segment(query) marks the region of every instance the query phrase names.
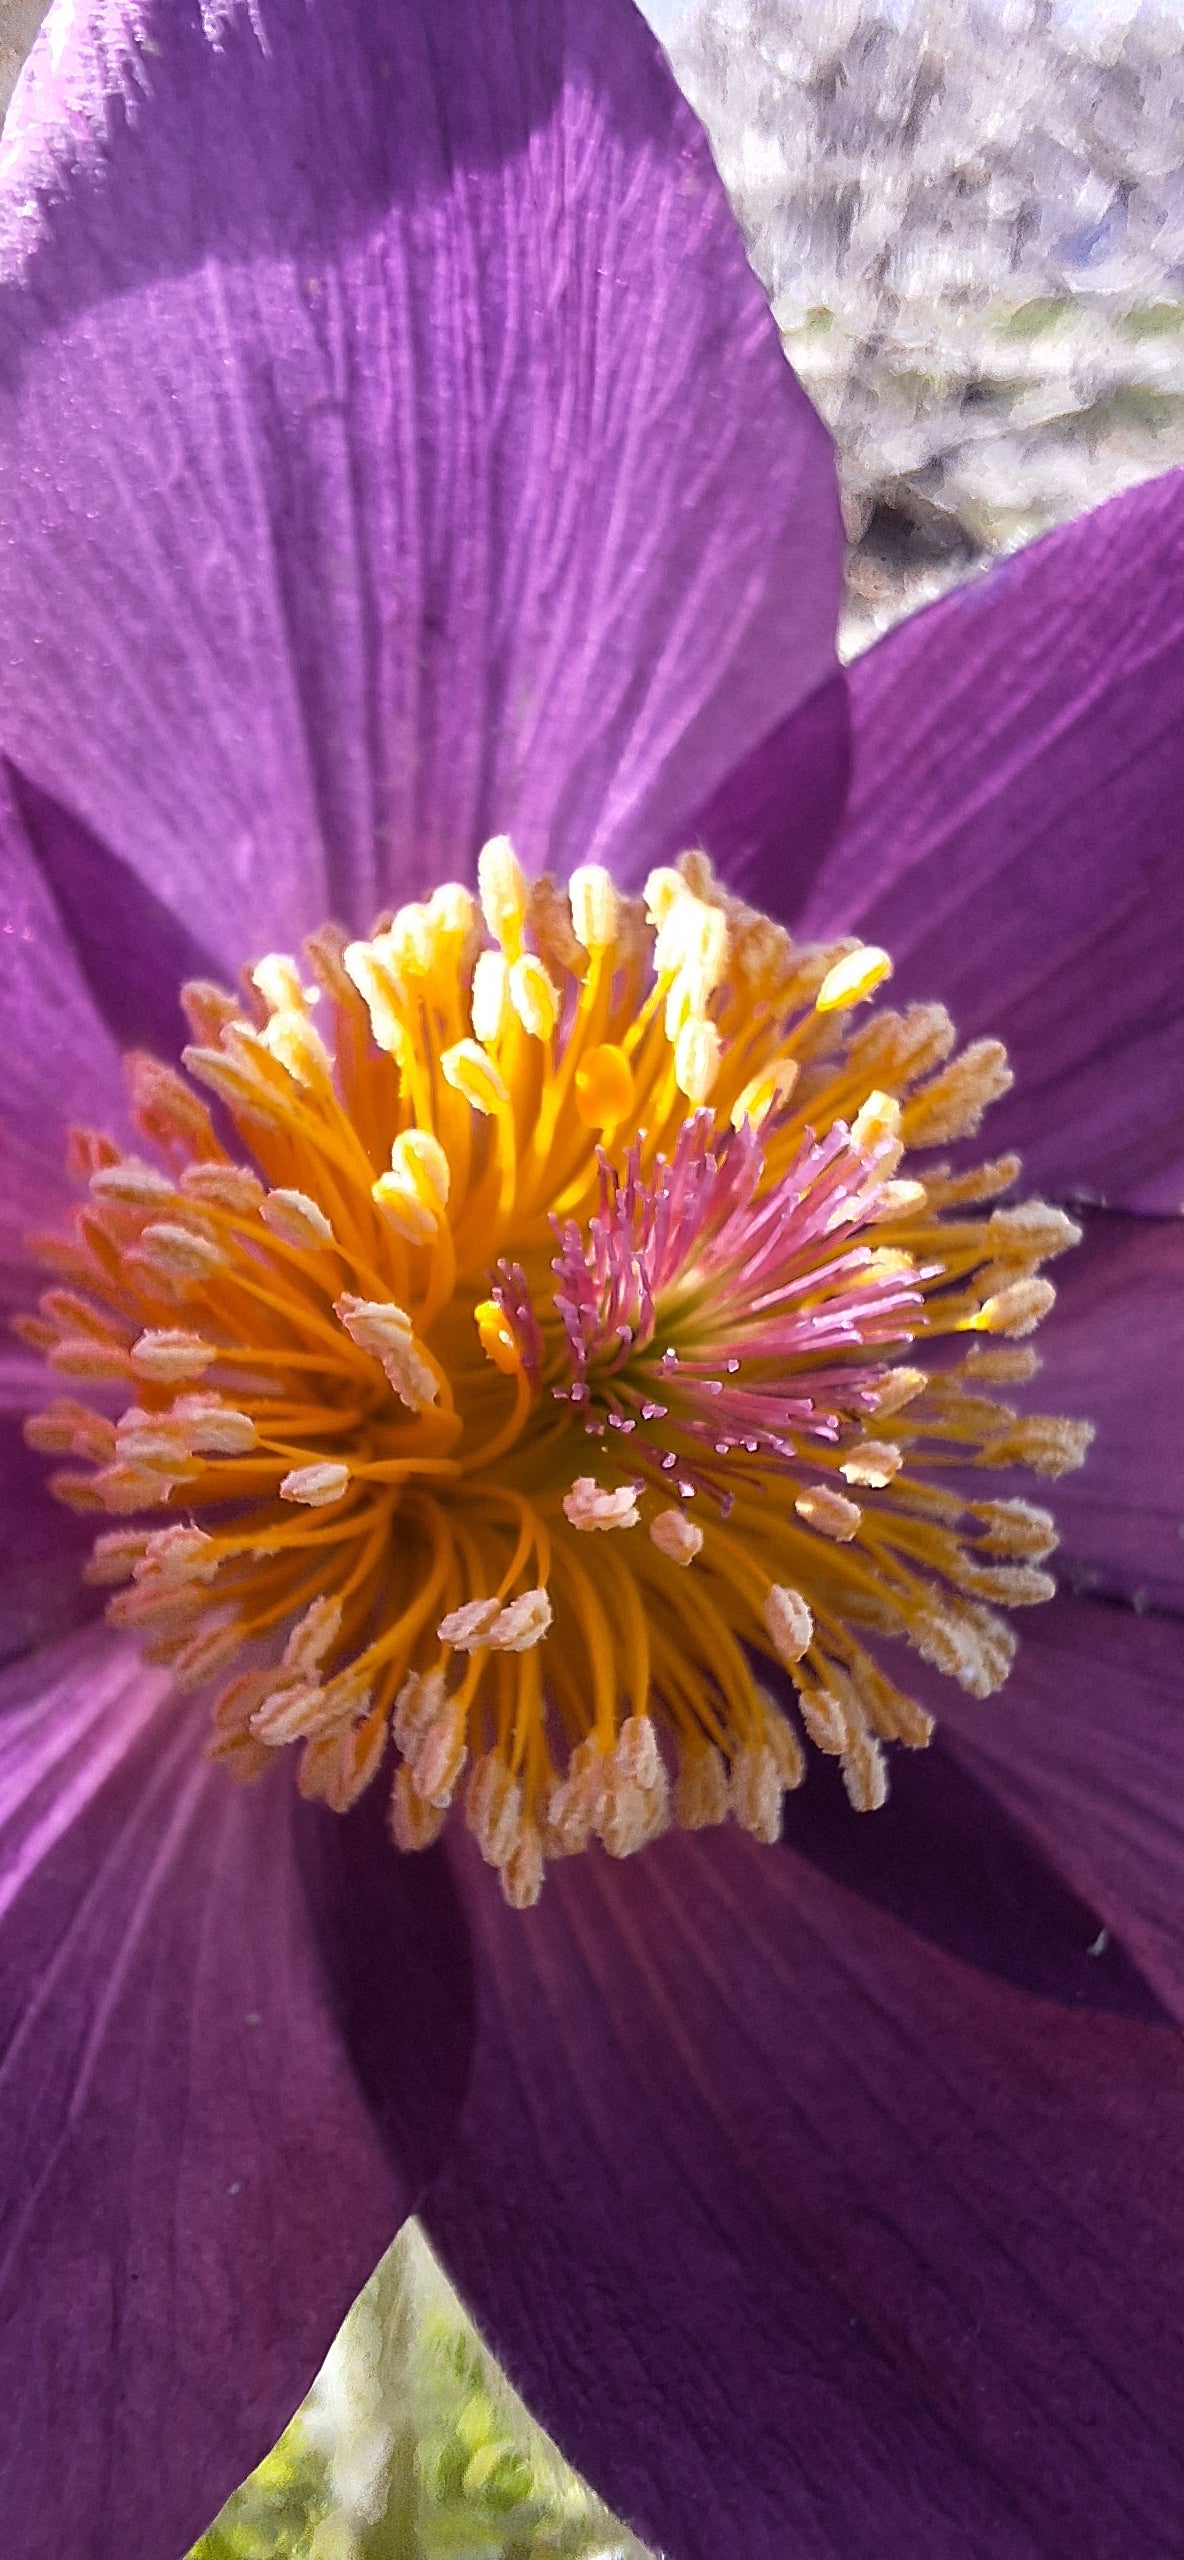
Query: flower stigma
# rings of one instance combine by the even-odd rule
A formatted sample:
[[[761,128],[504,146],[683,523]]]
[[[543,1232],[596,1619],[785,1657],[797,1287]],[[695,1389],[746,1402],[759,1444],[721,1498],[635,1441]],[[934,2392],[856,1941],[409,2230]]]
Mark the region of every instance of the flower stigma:
[[[980,1698],[1002,1685],[1016,1646],[1006,1610],[1050,1596],[1051,1516],[1032,1502],[966,1489],[974,1474],[1023,1464],[1052,1477],[1082,1461],[1088,1425],[1016,1412],[1001,1393],[1037,1367],[1028,1337],[1054,1299],[1040,1266],[1078,1238],[1069,1218],[1037,1201],[998,1206],[1020,1172],[1014,1156],[955,1172],[937,1150],[968,1136],[1011,1079],[1001,1045],[981,1038],[960,1051],[941,1005],[881,1006],[888,956],[848,940],[807,948],[725,891],[698,853],[650,874],[643,900],[623,896],[602,868],[528,881],[504,837],[482,851],[478,894],[446,885],[354,943],[333,927],[253,968],[241,999],[203,982],[186,987],[185,1076],[140,1053],[128,1060],[132,1113],[146,1156],[76,1130],[70,1164],[89,1191],[70,1236],[33,1239],[55,1282],[18,1328],[72,1390],[25,1425],[32,1446],[65,1462],[50,1482],[75,1510],[106,1515],[86,1575],[113,1590],[107,1612],[184,1691],[216,1683],[210,1751],[246,1778],[295,1745],[301,1792],[345,1811],[395,1752],[389,1828],[407,1851],[435,1841],[455,1800],[514,1906],[536,1901],[547,1862],[599,1841],[621,1858],[666,1829],[732,1820],[772,1843],[811,1746],[837,1759],[853,1806],[874,1811],[886,1796],[885,1744],[925,1745],[932,1719],[897,1681],[908,1649]]]

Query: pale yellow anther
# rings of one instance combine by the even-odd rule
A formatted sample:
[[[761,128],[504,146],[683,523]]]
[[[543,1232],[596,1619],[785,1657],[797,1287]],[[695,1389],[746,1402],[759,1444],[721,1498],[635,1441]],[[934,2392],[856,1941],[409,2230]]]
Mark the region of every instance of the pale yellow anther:
[[[520,949],[528,896],[528,884],[508,836],[502,835],[489,840],[478,855],[478,883],[481,906],[487,927],[509,958],[516,957]]]
[[[846,1749],[849,1737],[848,1722],[840,1702],[833,1692],[821,1686],[802,1686],[798,1692],[798,1708],[808,1736],[818,1749],[828,1756],[838,1756]]]
[[[410,1765],[415,1792],[438,1809],[446,1807],[451,1801],[467,1760],[466,1715],[459,1698],[446,1699],[422,1736]]]
[[[772,1111],[781,1107],[788,1099],[797,1081],[800,1068],[794,1059],[777,1060],[773,1066],[748,1081],[732,1107],[731,1124],[738,1131],[745,1120],[759,1128]]]
[[[881,1747],[871,1734],[861,1730],[853,1733],[841,1758],[841,1775],[849,1801],[856,1812],[872,1812],[881,1808],[886,1800],[888,1789],[887,1772]]]
[[[319,1461],[291,1470],[283,1478],[278,1488],[280,1499],[314,1508],[327,1507],[340,1501],[348,1490],[350,1479],[350,1468],[342,1461]]]
[[[783,1790],[791,1791],[800,1786],[805,1776],[805,1757],[796,1734],[784,1714],[773,1700],[761,1691],[764,1710],[764,1739],[774,1756]]]
[[[517,1844],[522,1824],[522,1792],[500,1752],[492,1749],[472,1765],[465,1796],[465,1820],[487,1865],[502,1866]]]
[[[926,1209],[928,1196],[925,1184],[915,1179],[885,1180],[878,1189],[870,1206],[870,1215],[875,1222],[882,1223],[911,1218]]]
[[[1062,1211],[1039,1200],[1032,1201],[993,1211],[987,1223],[986,1242],[991,1254],[1003,1261],[1014,1260],[1036,1263],[1056,1256],[1081,1242],[1082,1228]]]
[[[828,1486],[821,1484],[805,1489],[795,1500],[794,1509],[798,1516],[817,1532],[840,1543],[846,1543],[855,1537],[861,1524],[862,1514],[859,1506]]]
[[[172,1179],[153,1166],[133,1157],[124,1157],[115,1163],[98,1168],[89,1177],[89,1187],[93,1195],[100,1200],[112,1200],[151,1210],[166,1206],[175,1199],[177,1186]]]
[[[508,1089],[498,1067],[476,1040],[462,1039],[441,1054],[440,1066],[445,1079],[475,1110],[490,1117],[509,1102]]]
[[[892,975],[892,963],[888,953],[874,946],[863,946],[839,959],[827,972],[815,998],[815,1009],[823,1013],[844,1010],[869,998]]]
[[[471,1652],[487,1645],[491,1629],[495,1626],[501,1614],[501,1604],[495,1597],[472,1599],[450,1612],[440,1621],[436,1631],[439,1641],[461,1651]]]
[[[510,1011],[509,967],[501,950],[485,950],[479,953],[474,968],[470,1006],[470,1015],[473,1034],[479,1044],[497,1043],[508,1023]]]
[[[669,903],[656,935],[653,958],[655,971],[660,979],[683,976],[699,990],[704,1003],[720,982],[727,964],[728,946],[727,915],[722,908],[695,897],[680,883],[680,894]]]
[[[867,1441],[848,1449],[840,1460],[840,1472],[849,1484],[876,1489],[884,1488],[900,1470],[903,1463],[902,1451],[890,1442]]]
[[[132,1345],[129,1357],[132,1368],[138,1375],[159,1383],[175,1383],[200,1378],[219,1357],[217,1349],[193,1333],[177,1329],[146,1330]]]
[[[522,1364],[517,1342],[501,1308],[495,1300],[484,1300],[474,1308],[474,1319],[482,1349],[488,1359],[506,1376],[520,1375]]]
[[[701,1528],[678,1509],[670,1508],[657,1514],[651,1522],[649,1534],[654,1546],[671,1561],[680,1566],[688,1566],[703,1547],[704,1534]]]
[[[541,1041],[549,1039],[557,1021],[560,1007],[560,996],[541,960],[535,954],[525,953],[512,963],[509,973],[509,993],[515,1014],[529,1036]]]
[[[436,1211],[425,1203],[401,1173],[391,1170],[380,1175],[371,1186],[371,1197],[381,1209],[395,1232],[406,1242],[417,1246],[431,1244],[437,1232],[438,1218]]]
[[[851,1125],[852,1143],[867,1153],[887,1142],[900,1139],[901,1105],[893,1095],[874,1089],[867,1096]]]
[[[789,1585],[770,1585],[763,1604],[763,1615],[765,1626],[779,1659],[788,1667],[795,1665],[805,1653],[812,1639],[814,1628],[813,1614],[802,1594]]]
[[[392,1735],[404,1757],[413,1758],[424,1736],[437,1717],[444,1702],[446,1692],[443,1674],[436,1670],[428,1675],[411,1672],[403,1682],[396,1697],[392,1717]]]
[[[206,1281],[226,1267],[226,1257],[220,1246],[212,1240],[180,1224],[167,1221],[145,1226],[136,1257],[164,1277],[184,1281]]]
[[[544,1875],[544,1860],[541,1836],[534,1823],[523,1823],[516,1845],[500,1868],[503,1895],[511,1907],[518,1910],[525,1910],[534,1906],[540,1898]]]
[[[250,1730],[255,1737],[272,1748],[279,1748],[297,1740],[316,1739],[334,1730],[343,1721],[343,1711],[333,1694],[314,1679],[279,1680],[250,1718]]]
[[[260,960],[251,971],[251,979],[273,1015],[288,1010],[303,1014],[309,1001],[294,959],[290,955],[271,953]]]
[[[1002,1042],[984,1038],[973,1043],[906,1103],[903,1117],[904,1133],[909,1147],[928,1147],[975,1133],[986,1107],[1008,1090],[1014,1078]]]
[[[659,1785],[664,1773],[653,1719],[648,1714],[633,1714],[622,1723],[612,1755],[612,1765],[621,1778],[645,1791]]]
[[[397,982],[389,964],[373,943],[359,941],[348,946],[343,955],[344,969],[366,1005],[375,1042],[384,1052],[399,1057],[404,1049],[406,1036],[399,1003]]]
[[[404,1761],[397,1770],[393,1784],[389,1816],[391,1835],[397,1848],[408,1852],[421,1851],[434,1844],[444,1825],[446,1808],[438,1808],[425,1801],[415,1789],[411,1767]]]
[[[628,1485],[610,1490],[602,1489],[593,1477],[580,1477],[575,1480],[563,1499],[562,1508],[572,1527],[584,1532],[631,1528],[639,1523],[636,1486]]]
[[[1057,1544],[1056,1523],[1047,1510],[1018,1497],[1010,1500],[975,1502],[966,1507],[979,1525],[977,1543],[982,1551],[1009,1556],[1020,1556],[1040,1563]]]
[[[184,1196],[199,1204],[223,1208],[237,1215],[249,1215],[257,1211],[264,1197],[264,1186],[257,1176],[244,1167],[227,1164],[200,1162],[186,1167],[180,1177],[180,1188]]]
[[[586,1128],[607,1130],[614,1128],[635,1111],[635,1077],[625,1052],[614,1043],[595,1046],[586,1051],[575,1071],[575,1099],[578,1116]]]
[[[927,1385],[926,1373],[915,1367],[903,1365],[891,1370],[876,1390],[875,1401],[878,1415],[886,1417],[896,1414],[917,1398]]]
[[[103,1468],[91,1480],[91,1486],[102,1507],[117,1514],[131,1513],[158,1506],[167,1501],[171,1488],[170,1478],[165,1473],[118,1462]],[[55,1491],[61,1481],[55,1480]]]
[[[701,1746],[686,1749],[681,1753],[674,1795],[673,1810],[676,1823],[686,1830],[696,1830],[723,1823],[729,1808],[729,1787],[727,1767],[719,1750],[709,1743]]]
[[[1088,1422],[1064,1417],[1032,1415],[1009,1421],[982,1449],[981,1462],[989,1467],[1022,1464],[1053,1479],[1081,1466],[1094,1436],[1094,1426]]]
[[[269,1192],[260,1204],[259,1214],[266,1227],[281,1241],[299,1249],[315,1249],[334,1243],[331,1222],[312,1198],[299,1189],[280,1188]]]
[[[242,1627],[237,1617],[228,1612],[224,1624],[207,1626],[171,1657],[170,1670],[174,1686],[183,1692],[197,1688],[227,1667],[242,1645]]]
[[[424,981],[431,976],[437,957],[440,940],[439,930],[428,903],[412,900],[398,910],[386,931],[375,937],[374,948],[380,962],[393,973],[395,981]]]
[[[393,1141],[391,1168],[372,1185],[372,1197],[383,1207],[397,1231],[413,1244],[431,1243],[449,1196],[450,1168],[445,1151],[431,1132],[408,1128]]]
[[[151,1413],[133,1405],[125,1410],[116,1427],[117,1454],[121,1464],[139,1467],[161,1468],[170,1473],[183,1472],[190,1455],[189,1439],[184,1429],[168,1415]]]
[[[679,872],[671,866],[659,866],[652,870],[646,880],[644,888],[645,908],[648,922],[658,933],[662,930],[673,907],[687,896],[686,886]]]
[[[219,1566],[215,1538],[193,1525],[178,1523],[150,1535],[140,1556],[133,1566],[133,1579],[138,1583],[149,1576],[182,1586],[187,1584],[208,1585],[215,1577]]]
[[[1052,1283],[1037,1277],[1025,1277],[1008,1285],[988,1297],[973,1316],[965,1320],[966,1329],[1019,1337],[1033,1331],[1055,1302],[1056,1291]]]
[[[409,1315],[396,1301],[366,1301],[348,1292],[334,1302],[334,1312],[355,1345],[379,1361],[396,1395],[411,1411],[422,1412],[439,1400],[439,1383],[434,1371],[418,1344]]]
[[[251,1414],[225,1403],[218,1395],[203,1394],[179,1398],[172,1408],[173,1419],[183,1430],[191,1449],[202,1454],[242,1455],[255,1448],[258,1441],[258,1428]]]
[[[717,1081],[721,1062],[722,1046],[719,1031],[710,1019],[699,1017],[685,1022],[675,1044],[674,1067],[676,1085],[693,1107],[701,1107],[708,1099]]]
[[[117,1343],[100,1340],[91,1335],[66,1335],[46,1349],[46,1357],[50,1367],[64,1375],[101,1382],[117,1382],[129,1376],[129,1356]]]
[[[152,1533],[128,1530],[105,1532],[97,1538],[92,1552],[83,1569],[83,1579],[88,1584],[98,1586],[116,1586],[130,1581],[147,1551]]]
[[[554,1614],[546,1588],[537,1587],[525,1592],[504,1607],[489,1629],[485,1641],[492,1650],[520,1653],[530,1650],[541,1641],[551,1627]]]
[[[266,1049],[284,1067],[295,1082],[307,1090],[325,1092],[332,1084],[332,1060],[325,1043],[312,1023],[303,1012],[290,1008],[272,1014],[261,1036]]]
[[[292,1629],[285,1644],[283,1659],[284,1668],[294,1676],[309,1680],[320,1669],[339,1633],[343,1615],[342,1601],[331,1595],[321,1595],[313,1600]]]
[[[734,1754],[731,1765],[729,1792],[729,1808],[735,1820],[755,1838],[767,1845],[775,1845],[781,1835],[783,1788],[776,1758],[768,1743],[753,1747],[742,1747]]]
[[[572,872],[568,885],[572,927],[578,941],[588,952],[595,954],[610,949],[617,936],[620,905],[618,893],[610,873],[600,865],[584,865]]]

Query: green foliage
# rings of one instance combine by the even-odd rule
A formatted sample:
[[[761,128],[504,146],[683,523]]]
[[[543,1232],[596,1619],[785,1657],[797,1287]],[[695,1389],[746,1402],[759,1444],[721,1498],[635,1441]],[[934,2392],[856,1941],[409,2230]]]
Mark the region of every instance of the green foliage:
[[[318,2545],[318,2528],[328,2512],[331,2500],[326,2462],[309,2443],[298,2416],[245,2485],[227,2503],[216,2522],[194,2548],[189,2560],[281,2560],[329,2560],[324,2544]]]
[[[354,2308],[307,2403],[266,2460],[230,2501],[188,2560],[648,2560],[644,2550],[575,2474],[532,2418],[484,2347],[415,2226],[408,2226]]]

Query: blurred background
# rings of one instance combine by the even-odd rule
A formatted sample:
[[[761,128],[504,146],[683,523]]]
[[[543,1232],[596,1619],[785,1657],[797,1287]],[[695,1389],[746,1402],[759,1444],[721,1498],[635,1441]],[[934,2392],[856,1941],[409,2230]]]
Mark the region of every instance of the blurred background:
[[[789,356],[836,438],[850,551],[841,647],[851,657],[901,616],[1058,522],[1184,459],[1184,1],[1046,0],[648,0],[647,11],[706,129]],[[306,2403],[272,2455],[223,2512],[190,2560],[647,2560],[542,2434],[482,2346],[415,2225],[401,2236],[352,2313]],[[0,107],[44,13],[40,0],[0,0]]]

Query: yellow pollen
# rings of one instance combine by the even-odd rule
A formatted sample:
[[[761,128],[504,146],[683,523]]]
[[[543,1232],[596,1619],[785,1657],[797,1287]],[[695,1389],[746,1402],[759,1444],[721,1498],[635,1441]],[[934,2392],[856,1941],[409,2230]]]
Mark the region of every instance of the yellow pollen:
[[[887,953],[873,946],[862,947],[838,960],[826,973],[815,999],[816,1010],[822,1013],[843,1010],[867,1000],[892,973],[892,961]]]
[[[1020,1169],[1010,1156],[958,1173],[909,1156],[968,1134],[1011,1075],[998,1042],[962,1050],[940,1005],[877,1008],[888,956],[843,940],[804,949],[717,884],[700,853],[652,872],[638,900],[589,863],[568,884],[527,879],[507,837],[481,849],[475,890],[446,884],[355,942],[326,926],[300,956],[271,952],[250,971],[246,1002],[203,982],[186,988],[186,1075],[140,1054],[127,1062],[135,1149],[77,1130],[68,1161],[83,1190],[72,1235],[32,1239],[50,1274],[39,1309],[16,1325],[63,1387],[25,1427],[59,1497],[99,1529],[87,1571],[117,1625],[187,1691],[213,1683],[209,1751],[244,1781],[290,1750],[302,1793],[344,1813],[385,1767],[392,1843],[413,1853],[462,1819],[515,1909],[537,1901],[548,1862],[589,1848],[631,1857],[668,1828],[735,1824],[771,1842],[814,1751],[834,1757],[856,1811],[883,1803],[891,1749],[925,1747],[932,1720],[878,1659],[911,1652],[981,1699],[1005,1680],[1016,1645],[1007,1613],[1048,1597],[1052,1520],[1003,1481],[997,1500],[966,1493],[973,1469],[1061,1473],[1084,1458],[1089,1426],[1009,1404],[1036,1364],[1023,1340],[1053,1303],[1039,1266],[1077,1240],[1072,1221],[1036,1200],[998,1206]]]

